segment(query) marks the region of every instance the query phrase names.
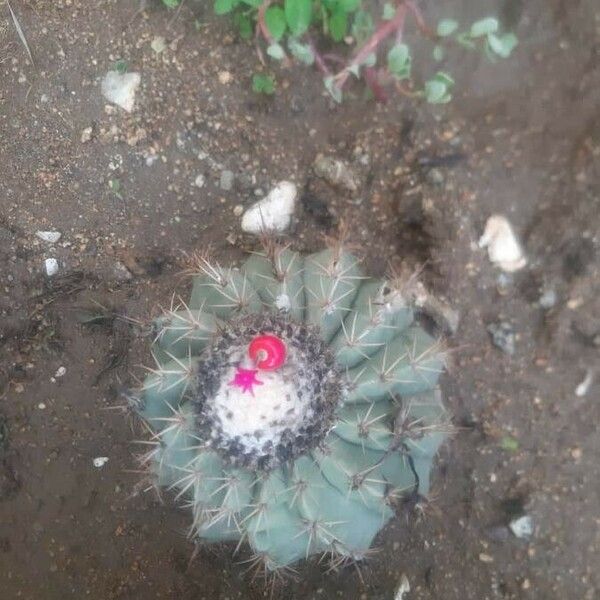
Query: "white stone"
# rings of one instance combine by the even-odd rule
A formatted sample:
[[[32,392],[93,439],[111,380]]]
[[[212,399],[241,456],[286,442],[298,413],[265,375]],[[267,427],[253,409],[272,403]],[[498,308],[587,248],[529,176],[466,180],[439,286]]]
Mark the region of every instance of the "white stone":
[[[94,467],[98,468],[102,468],[109,460],[109,458],[104,456],[100,456],[93,459],[93,463]]]
[[[205,185],[205,177],[203,174],[199,174],[195,179],[194,184],[196,187],[201,188]]]
[[[45,242],[53,244],[59,241],[61,237],[61,233],[57,231],[37,231],[35,235],[40,239]]]
[[[141,80],[140,74],[135,72],[129,73],[120,73],[116,71],[109,71],[104,78],[101,85],[101,90],[104,97],[110,102],[119,106],[128,112],[132,112],[134,107],[136,91],[140,84]]]
[[[158,54],[164,51],[167,47],[166,41],[164,37],[162,36],[156,36],[152,41],[151,43],[151,47],[154,52]]]
[[[404,573],[401,577],[399,586],[396,591],[394,598],[394,600],[404,600],[405,595],[410,592],[410,584],[407,576]]]
[[[46,259],[44,264],[46,273],[49,278],[57,274],[59,269],[58,261],[53,258]]]
[[[58,368],[54,376],[55,378],[59,378],[65,375],[66,373],[66,368],[63,366],[62,366]]]
[[[479,248],[488,248],[488,254],[490,261],[497,265],[503,270],[507,272],[514,272],[524,267],[527,262],[520,244],[509,221],[503,215],[492,215],[488,220],[483,234],[479,241]]]
[[[509,523],[509,527],[513,534],[518,538],[523,538],[530,537],[533,533],[533,523],[532,519],[529,515],[525,515],[513,520]]]
[[[80,140],[83,144],[91,140],[93,132],[93,129],[90,125],[82,130]]]
[[[254,234],[259,234],[267,232],[283,232],[289,227],[294,209],[297,196],[297,190],[296,185],[288,181],[282,181],[273,188],[266,197],[252,205],[244,214],[242,218],[241,227],[243,231]]]
[[[575,390],[575,395],[578,397],[584,397],[588,392],[593,382],[594,376],[594,372],[590,369],[588,369],[583,380],[578,384]]]

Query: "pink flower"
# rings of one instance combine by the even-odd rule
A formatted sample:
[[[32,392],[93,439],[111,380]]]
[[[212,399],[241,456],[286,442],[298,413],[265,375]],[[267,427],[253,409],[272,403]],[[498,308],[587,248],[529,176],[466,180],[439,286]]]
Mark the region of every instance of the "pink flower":
[[[238,367],[233,380],[229,384],[230,386],[234,385],[235,386],[241,387],[243,392],[249,392],[254,396],[253,385],[263,385],[263,382],[256,379],[257,369],[245,369],[241,367]]]

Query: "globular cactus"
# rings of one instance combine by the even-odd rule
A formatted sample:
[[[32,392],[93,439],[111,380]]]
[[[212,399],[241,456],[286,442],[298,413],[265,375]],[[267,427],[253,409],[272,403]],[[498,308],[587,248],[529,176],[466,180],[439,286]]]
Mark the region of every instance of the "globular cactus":
[[[365,277],[358,260],[340,245],[305,257],[288,248],[269,243],[264,252],[252,255],[240,269],[223,268],[200,258],[190,301],[155,320],[153,352],[157,364],[133,398],[134,407],[153,433],[151,449],[143,458],[155,486],[168,488],[193,511],[191,534],[196,540],[248,542],[257,560],[269,571],[277,571],[314,553],[328,554],[334,566],[363,558],[380,530],[392,516],[399,499],[408,494],[427,495],[434,456],[449,430],[437,383],[446,358],[441,345],[420,326],[411,303],[410,289],[396,280],[381,281]]]

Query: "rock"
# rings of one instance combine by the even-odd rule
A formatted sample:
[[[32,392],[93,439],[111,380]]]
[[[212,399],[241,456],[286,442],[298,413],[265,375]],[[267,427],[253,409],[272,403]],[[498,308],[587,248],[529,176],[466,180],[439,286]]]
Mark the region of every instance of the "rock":
[[[243,214],[244,210],[243,205],[239,204],[235,206],[233,210],[233,214],[236,216],[240,216]]]
[[[524,267],[527,263],[523,251],[510,223],[504,216],[498,215],[492,215],[487,221],[484,232],[479,241],[479,248],[488,248],[488,254],[490,261],[497,265],[503,270],[509,272],[514,272]]]
[[[66,368],[63,366],[62,366],[58,368],[54,376],[55,378],[59,378],[65,375],[66,373]]]
[[[102,82],[101,87],[102,94],[108,101],[122,108],[128,112],[132,112],[134,107],[136,91],[141,82],[141,78],[140,74],[135,72],[127,73],[120,73],[117,71],[109,71],[105,76]]]
[[[152,41],[150,45],[152,49],[155,53],[159,54],[164,51],[167,47],[166,41],[164,37],[162,36],[156,36]]]
[[[518,538],[526,538],[530,537],[533,533],[533,522],[531,516],[527,515],[524,515],[513,520],[509,523],[509,527],[513,534]]]
[[[52,244],[57,243],[60,239],[62,235],[59,231],[37,231],[35,235],[41,240],[48,243]]]
[[[439,169],[434,167],[428,170],[426,176],[427,181],[433,186],[440,187],[444,185],[445,180],[443,172]]]
[[[113,265],[111,276],[112,280],[118,282],[125,282],[131,280],[133,277],[132,273],[127,268],[122,262],[118,261]]]
[[[408,578],[405,574],[402,574],[399,585],[394,596],[394,600],[404,600],[405,595],[410,591],[410,584]]]
[[[588,392],[593,382],[594,377],[594,373],[592,369],[587,369],[587,370],[583,379],[577,386],[575,389],[575,395],[578,397],[584,397]]]
[[[514,354],[515,348],[515,333],[512,325],[507,322],[500,322],[488,325],[487,330],[490,334],[494,345],[505,353],[510,355]]]
[[[297,190],[296,185],[288,181],[282,181],[273,188],[266,197],[252,205],[244,214],[242,218],[241,225],[242,230],[248,233],[259,234],[266,232],[283,232],[288,228],[295,208],[295,204],[297,196]]]
[[[552,288],[543,292],[539,299],[539,303],[541,307],[547,310],[551,309],[556,305],[557,301],[557,294]]]
[[[53,258],[47,258],[44,263],[46,274],[49,278],[57,274],[59,269],[58,261]]]
[[[195,179],[194,181],[194,185],[199,188],[202,188],[205,184],[206,179],[204,175],[203,174],[199,174]]]
[[[219,82],[224,85],[226,85],[230,83],[233,79],[233,78],[232,74],[228,71],[219,71],[218,76]]]
[[[232,189],[234,180],[234,173],[229,170],[225,170],[221,172],[220,179],[220,188],[224,191],[229,191]]]
[[[93,129],[90,125],[89,127],[87,127],[82,130],[80,139],[81,143],[85,143],[91,140],[92,138]]]
[[[104,456],[100,456],[93,459],[93,463],[94,467],[98,468],[102,468],[109,460],[109,458]]]
[[[356,192],[360,186],[360,182],[358,177],[351,167],[344,161],[331,157],[327,157],[322,155],[318,155],[313,165],[313,168],[316,175],[322,178],[332,185],[343,189],[350,192]]]

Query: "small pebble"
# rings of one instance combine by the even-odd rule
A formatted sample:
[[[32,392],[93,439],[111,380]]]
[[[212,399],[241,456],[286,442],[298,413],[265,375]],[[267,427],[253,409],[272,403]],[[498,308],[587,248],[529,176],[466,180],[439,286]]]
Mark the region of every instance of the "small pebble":
[[[490,334],[492,339],[492,343],[498,348],[509,355],[513,355],[515,351],[515,342],[516,336],[512,325],[507,322],[501,322],[499,323],[493,323],[487,326],[487,330]]]
[[[60,239],[62,234],[57,231],[37,231],[35,235],[40,239],[45,242],[52,244],[57,243]]]
[[[513,520],[509,523],[509,527],[513,534],[518,538],[525,538],[530,537],[533,533],[533,523],[532,518],[528,515],[525,515]]]
[[[81,143],[85,143],[90,141],[92,138],[93,129],[90,125],[89,127],[87,127],[82,130],[80,139]]]
[[[59,269],[58,261],[53,258],[47,258],[44,263],[47,277],[51,277],[57,274]]]
[[[164,51],[167,47],[166,41],[164,37],[162,36],[156,36],[152,41],[151,43],[151,47],[154,52],[158,54]]]
[[[233,212],[235,216],[241,216],[244,211],[244,209],[243,205],[239,204],[234,207]]]
[[[241,225],[242,231],[259,235],[265,232],[280,232],[284,231],[289,227],[294,210],[297,196],[297,189],[294,183],[284,181],[277,184],[269,193],[266,197],[258,201],[243,214]]]
[[[479,241],[479,248],[487,248],[490,261],[497,265],[504,271],[509,272],[513,272],[523,268],[527,263],[523,251],[510,222],[503,215],[492,215],[487,221],[484,232]]]
[[[93,463],[94,467],[99,468],[103,467],[109,460],[109,458],[104,456],[100,456],[102,457],[97,457],[93,459]]]
[[[63,366],[62,366],[58,368],[54,376],[55,378],[59,378],[65,375],[66,373],[66,368]]]
[[[101,91],[104,97],[110,102],[122,108],[128,112],[132,112],[135,104],[135,94],[141,82],[141,77],[139,73],[132,72],[120,73],[117,71],[109,71],[105,76],[101,85]]]
[[[550,289],[551,290],[547,290],[540,296],[539,301],[540,306],[545,309],[548,310],[552,308],[556,305],[557,299],[557,295],[554,290]]]
[[[194,185],[199,188],[202,188],[205,184],[206,179],[204,175],[203,174],[199,174],[195,179],[194,181]]]
[[[585,374],[584,378],[577,386],[575,390],[575,395],[578,397],[584,397],[588,392],[593,382],[594,372],[590,369],[588,369]]]
[[[229,191],[232,189],[234,180],[234,175],[232,171],[228,170],[221,171],[220,182],[220,188],[225,191]]]
[[[492,563],[494,559],[493,558],[493,557],[489,555],[484,553],[480,553],[479,555],[479,559],[481,562],[488,563]]]
[[[229,84],[232,80],[233,79],[232,74],[228,71],[220,71],[218,75],[218,78],[220,83],[225,85]]]

